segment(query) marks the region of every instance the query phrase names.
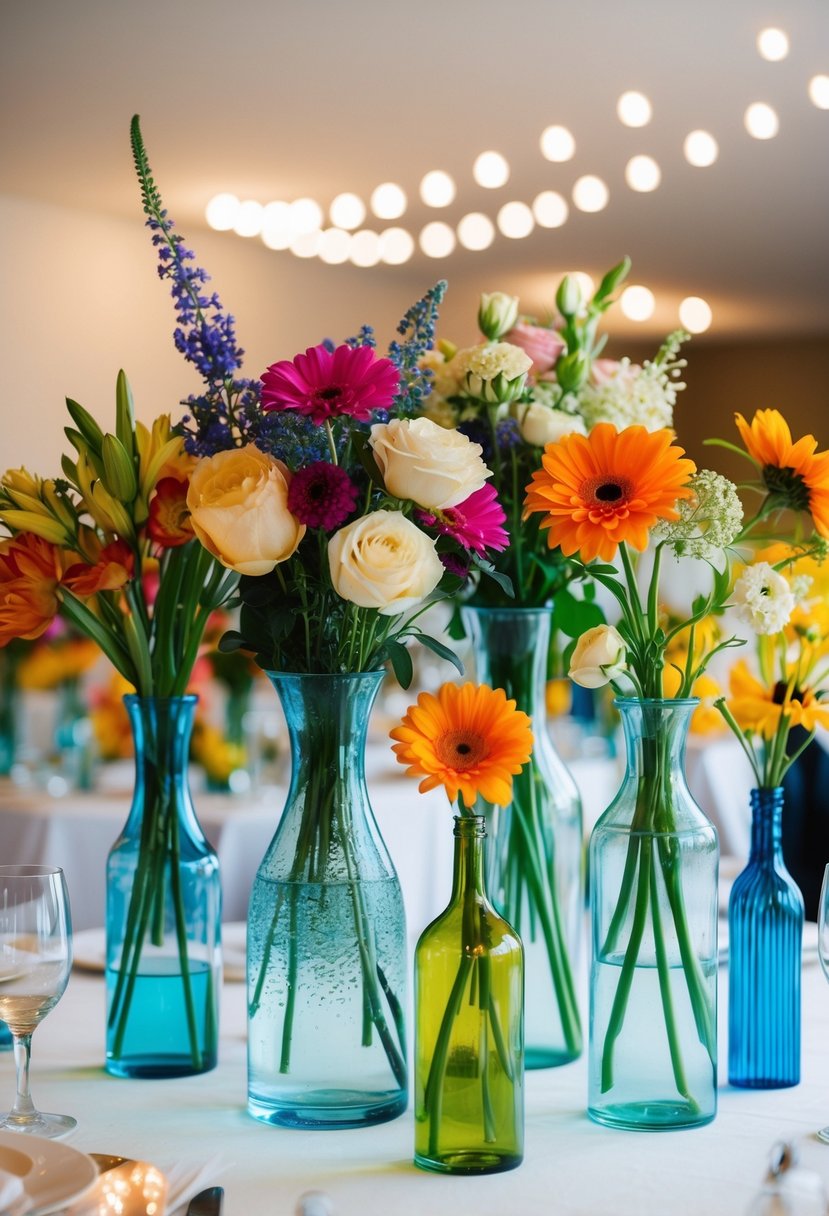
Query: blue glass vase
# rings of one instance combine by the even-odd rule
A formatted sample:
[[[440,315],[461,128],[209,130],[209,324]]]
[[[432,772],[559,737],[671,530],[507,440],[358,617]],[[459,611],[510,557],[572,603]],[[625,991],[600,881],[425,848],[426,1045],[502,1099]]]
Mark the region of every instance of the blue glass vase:
[[[729,899],[729,1083],[739,1087],[769,1089],[798,1085],[800,1078],[801,1036],[801,958],[804,904],[800,891],[784,864],[781,840],[781,826],[784,797],[783,787],[751,790],[752,827],[749,863],[735,881]]]
[[[10,1030],[6,1022],[0,1021],[0,1051],[12,1050],[13,1046],[13,1038]]]
[[[406,930],[401,888],[370,808],[364,770],[365,738],[371,707],[383,677],[383,672],[334,675],[270,674],[284,709],[291,742],[292,772],[287,801],[275,835],[260,866],[252,890],[248,922],[248,1111],[262,1122],[309,1128],[342,1128],[382,1122],[403,1113],[407,1103],[406,1040]]]
[[[684,773],[685,740],[696,700],[619,700],[615,701],[623,718],[628,764],[620,791],[592,832],[589,855],[592,961],[590,983],[589,1116],[599,1124],[631,1130],[658,1130],[696,1126],[710,1122],[716,1114],[717,1044],[717,890],[719,849],[716,831],[690,796]]]
[[[107,1046],[106,1071],[121,1077],[164,1078],[200,1073],[215,1067],[217,1059],[219,997],[221,978],[221,891],[217,856],[203,835],[191,800],[187,776],[187,759],[197,696],[162,698],[126,696],[125,701],[133,730],[136,772],[133,802],[125,828],[110,852],[107,865]]]
[[[465,606],[461,614],[473,644],[477,680],[503,690],[535,723],[535,742],[531,760],[514,779],[512,802],[503,808],[485,803],[491,841],[488,857],[487,887],[496,909],[519,934],[525,949],[525,1063],[527,1070],[566,1064],[581,1055],[583,1039],[574,974],[584,919],[583,838],[581,802],[575,782],[555,749],[546,726],[546,678],[552,609],[548,608],[489,608]]]

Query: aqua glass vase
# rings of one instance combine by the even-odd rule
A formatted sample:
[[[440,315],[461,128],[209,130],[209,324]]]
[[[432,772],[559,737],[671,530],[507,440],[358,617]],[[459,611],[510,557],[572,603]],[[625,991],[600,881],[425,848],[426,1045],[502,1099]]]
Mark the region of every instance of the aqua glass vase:
[[[0,1021],[0,1051],[13,1050],[13,1037],[10,1029],[5,1022]]]
[[[487,885],[496,908],[518,932],[525,948],[525,1060],[528,1070],[566,1064],[582,1053],[582,1030],[574,977],[584,914],[583,858],[584,854],[581,802],[573,778],[556,752],[546,725],[546,680],[551,608],[488,608],[465,606],[462,611],[464,623],[473,645],[477,680],[500,689],[533,719],[534,745],[531,760],[514,779],[512,803],[503,808],[485,803],[492,845],[489,851]]]
[[[748,865],[734,881],[729,900],[729,1082],[738,1087],[765,1089],[789,1087],[799,1084],[801,1049],[801,961],[804,906],[802,895],[784,864],[781,839],[784,792],[782,787],[753,789],[750,796],[752,815],[751,843]]]
[[[11,644],[0,649],[0,777],[8,776],[11,772],[15,761],[19,724],[22,716],[19,690],[17,684],[17,673],[18,659],[14,639]],[[23,644],[18,642],[18,647]]]
[[[592,832],[589,855],[592,961],[590,983],[589,1116],[597,1122],[618,1128],[649,1130],[689,1127],[709,1123],[716,1114],[717,1041],[716,1030],[718,841],[716,831],[692,798],[683,772],[686,735],[696,700],[653,700],[617,699],[625,734],[627,766],[620,791]]]
[[[132,805],[125,828],[109,854],[107,866],[107,1048],[106,1071],[120,1077],[167,1078],[204,1072],[216,1066],[221,975],[221,891],[218,861],[197,820],[189,789],[186,765],[197,697],[154,698],[134,696],[124,697],[133,731],[136,776]]]
[[[248,917],[248,1111],[265,1123],[320,1129],[352,1127],[387,1121],[404,1112],[407,1102],[406,1037],[406,929],[401,887],[371,810],[365,778],[364,757],[368,718],[384,672],[351,674],[269,674],[284,708],[291,744],[291,781],[282,817],[253,884]]]
[[[415,1163],[423,1169],[450,1174],[498,1173],[519,1166],[523,1158],[524,1106],[523,1017],[523,949],[515,930],[499,915],[487,898],[484,871],[485,819],[481,816],[456,816],[453,888],[449,906],[422,934],[417,946],[415,969]]]

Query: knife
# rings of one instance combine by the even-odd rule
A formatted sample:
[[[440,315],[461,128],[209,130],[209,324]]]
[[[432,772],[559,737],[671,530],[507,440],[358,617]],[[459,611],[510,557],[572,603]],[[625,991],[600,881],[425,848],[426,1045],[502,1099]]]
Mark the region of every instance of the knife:
[[[224,1194],[223,1187],[215,1186],[202,1191],[191,1200],[186,1210],[186,1216],[221,1216]]]

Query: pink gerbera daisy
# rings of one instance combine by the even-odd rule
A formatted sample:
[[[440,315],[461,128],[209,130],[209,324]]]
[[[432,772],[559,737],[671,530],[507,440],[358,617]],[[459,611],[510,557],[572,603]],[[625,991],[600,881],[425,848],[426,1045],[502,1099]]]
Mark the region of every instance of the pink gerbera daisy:
[[[496,488],[488,483],[456,506],[433,512],[416,512],[417,517],[425,525],[453,538],[466,549],[484,557],[487,549],[502,550],[508,545],[508,534],[502,526],[507,516],[497,499]]]
[[[348,415],[360,421],[367,421],[374,410],[389,408],[399,387],[399,372],[389,359],[378,358],[371,347],[340,345],[333,352],[321,344],[297,355],[292,361],[281,361],[270,366],[261,377],[263,385],[261,404],[263,411],[292,409],[310,417],[318,427],[333,417]]]

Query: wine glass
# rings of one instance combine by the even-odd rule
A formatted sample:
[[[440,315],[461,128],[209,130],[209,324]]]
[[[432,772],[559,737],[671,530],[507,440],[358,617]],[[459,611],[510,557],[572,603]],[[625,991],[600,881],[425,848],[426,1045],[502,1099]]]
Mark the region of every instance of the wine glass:
[[[820,964],[825,976],[829,981],[829,865],[827,865],[824,872],[824,876],[819,900],[818,921],[818,949]],[[817,1131],[817,1138],[829,1145],[829,1125]]]
[[[38,1024],[59,1000],[67,984],[72,960],[70,911],[63,871],[52,866],[0,866],[0,1018],[8,1024],[13,1034],[17,1079],[17,1092],[13,1108],[0,1122],[0,1129],[54,1138],[63,1136],[76,1126],[76,1120],[69,1116],[41,1113],[36,1110],[29,1092],[29,1070],[32,1034]]]

